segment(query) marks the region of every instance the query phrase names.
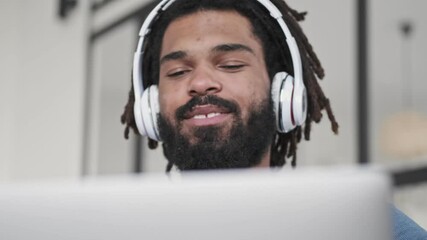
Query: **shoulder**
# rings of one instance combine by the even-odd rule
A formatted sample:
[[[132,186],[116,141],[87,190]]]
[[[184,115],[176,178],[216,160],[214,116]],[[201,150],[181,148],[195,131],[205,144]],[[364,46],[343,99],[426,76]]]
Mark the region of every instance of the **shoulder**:
[[[393,207],[393,211],[394,231],[394,236],[396,240],[427,240],[427,232],[421,227],[397,208]]]

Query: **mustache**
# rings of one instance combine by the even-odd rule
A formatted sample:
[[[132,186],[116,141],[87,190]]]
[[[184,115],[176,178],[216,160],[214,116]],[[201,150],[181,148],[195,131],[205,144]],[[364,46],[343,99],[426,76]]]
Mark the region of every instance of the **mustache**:
[[[182,120],[185,119],[185,115],[192,110],[195,106],[200,105],[214,105],[223,108],[232,113],[238,113],[240,112],[238,104],[236,102],[224,99],[214,95],[207,95],[205,96],[198,96],[194,97],[189,101],[185,104],[177,109],[175,115],[178,120]]]

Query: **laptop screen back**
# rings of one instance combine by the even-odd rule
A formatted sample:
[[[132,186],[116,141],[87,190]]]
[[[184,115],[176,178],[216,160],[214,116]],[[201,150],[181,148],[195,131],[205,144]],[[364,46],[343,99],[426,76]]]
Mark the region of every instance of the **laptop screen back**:
[[[391,239],[390,186],[388,178],[382,174],[373,171],[357,169],[321,170],[306,170],[301,169],[294,171],[229,171],[188,173],[170,177],[165,174],[101,179],[87,179],[80,182],[29,184],[12,184],[0,186],[0,239],[24,239],[62,240],[97,239],[108,240],[117,239],[204,239],[208,240],[227,239],[270,239],[326,239],[330,240],[355,239]]]

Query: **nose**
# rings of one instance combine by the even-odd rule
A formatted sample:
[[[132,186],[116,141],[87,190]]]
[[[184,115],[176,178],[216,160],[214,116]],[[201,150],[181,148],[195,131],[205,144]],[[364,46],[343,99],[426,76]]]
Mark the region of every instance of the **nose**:
[[[222,85],[219,80],[215,78],[213,71],[207,68],[202,68],[195,70],[190,83],[188,87],[188,92],[190,96],[203,96],[220,92],[222,89]]]

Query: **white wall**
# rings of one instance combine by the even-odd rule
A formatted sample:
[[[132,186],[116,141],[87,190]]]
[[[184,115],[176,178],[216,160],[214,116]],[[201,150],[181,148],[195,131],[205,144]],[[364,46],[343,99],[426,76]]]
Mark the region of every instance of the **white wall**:
[[[131,84],[130,75],[132,67],[132,57],[137,38],[135,36],[137,33],[136,21],[130,21],[113,30],[92,43],[91,58],[91,70],[90,79],[91,83],[89,103],[90,104],[89,115],[89,125],[87,135],[88,139],[87,144],[86,169],[86,173],[91,175],[104,174],[115,174],[131,172],[134,165],[134,155],[135,151],[134,134],[130,134],[131,138],[127,141],[123,138],[124,125],[120,124],[120,117],[123,111]]]
[[[0,23],[1,35],[0,53],[1,51],[0,60],[1,67],[0,76],[0,155],[0,181],[8,179],[10,175],[9,171],[9,159],[11,159],[13,154],[12,149],[14,145],[12,140],[13,134],[12,128],[14,120],[13,111],[13,107],[10,103],[14,97],[13,93],[14,87],[14,81],[18,67],[18,57],[15,53],[18,48],[17,42],[18,38],[15,33],[16,24],[19,20],[17,15],[18,9],[16,2],[10,1],[2,1],[0,4]]]
[[[0,180],[44,178],[58,176],[65,177],[76,176],[80,175],[82,149],[85,77],[87,65],[85,61],[87,42],[87,1],[79,1],[79,5],[69,18],[64,21],[59,21],[57,15],[57,1],[50,0],[32,1],[21,1],[5,0],[0,2],[0,21],[2,25],[2,38],[0,64],[4,70],[0,71],[1,101],[1,129],[0,146],[6,150],[0,152]]]
[[[357,162],[357,138],[356,129],[357,125],[356,104],[356,54],[356,1],[352,0],[331,0],[327,1],[305,0],[288,0],[289,5],[300,11],[308,11],[306,19],[302,24],[302,26],[315,51],[324,67],[326,75],[320,84],[326,95],[330,100],[335,116],[340,126],[339,131],[339,135],[334,135],[331,129],[329,121],[325,112],[321,123],[312,125],[312,136],[310,141],[301,143],[299,159],[298,161],[300,165],[319,165],[342,164],[353,164]]]
[[[90,83],[88,103],[89,107],[88,116],[88,129],[86,133],[87,144],[84,155],[85,168],[84,173],[90,175],[122,174],[132,172],[135,165],[135,136],[131,131],[130,140],[125,140],[123,136],[124,126],[120,122],[120,118],[128,98],[128,94],[131,84],[131,73],[133,56],[138,38],[139,27],[138,22],[145,16],[139,18],[128,19],[90,43],[90,72],[88,80]],[[91,19],[91,32],[98,32],[119,21],[130,13],[147,5],[150,0],[136,0],[134,1],[114,1],[95,12]]]

